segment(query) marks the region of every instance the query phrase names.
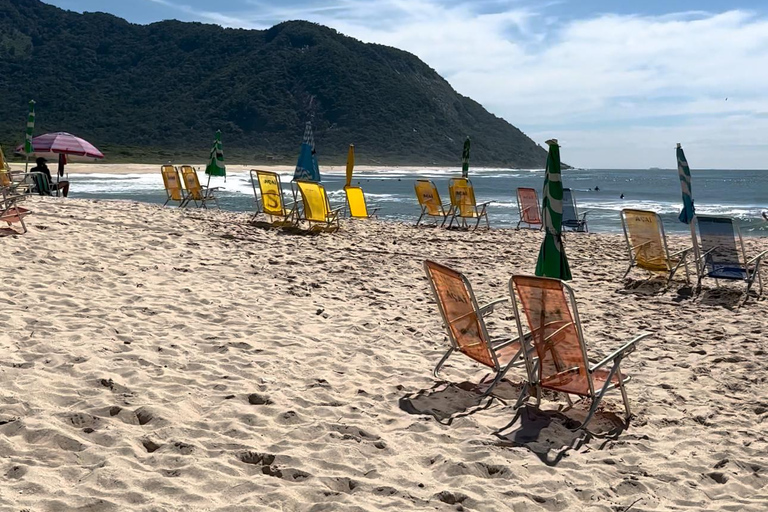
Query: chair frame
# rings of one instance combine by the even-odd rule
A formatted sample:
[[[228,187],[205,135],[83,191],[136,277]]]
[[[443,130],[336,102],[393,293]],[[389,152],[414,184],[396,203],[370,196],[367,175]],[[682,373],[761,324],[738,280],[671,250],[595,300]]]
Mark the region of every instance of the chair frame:
[[[520,229],[520,224],[527,224],[526,229],[533,229],[542,230],[544,226],[543,220],[543,216],[541,213],[541,206],[538,200],[538,194],[534,188],[528,187],[518,187],[516,190],[518,212],[520,219],[517,224],[516,229]],[[528,189],[533,190],[536,197],[536,208],[539,209],[539,216],[542,222],[535,229],[536,224],[532,224],[524,221],[524,213],[535,206],[530,206],[526,208],[523,208],[521,203],[519,191],[522,189]]]
[[[637,250],[650,242],[648,242],[635,246],[631,245],[626,219],[627,212],[636,211],[654,215],[656,218],[659,229],[659,234],[664,253],[666,257],[667,272],[669,273],[667,280],[667,286],[671,282],[675,274],[681,265],[684,265],[686,277],[686,282],[690,282],[690,277],[687,259],[688,253],[693,250],[693,246],[684,249],[673,253],[669,252],[665,230],[661,217],[655,212],[645,210],[627,209],[621,209],[620,216],[629,258],[629,266],[622,279],[626,278],[633,268],[637,266]],[[677,263],[673,268],[672,263],[674,257],[680,257]],[[655,271],[643,269],[650,273],[654,273]]]
[[[490,225],[487,213],[487,208],[491,201],[485,202],[478,205],[474,197],[474,189],[471,181],[467,178],[451,178],[449,185],[449,192],[451,203],[449,214],[453,212],[448,227],[451,228],[455,219],[460,219],[456,226],[460,226],[469,230],[466,219],[468,218],[477,219],[473,231],[477,230],[483,217],[485,218],[488,230]],[[462,215],[462,206],[455,194],[454,183],[461,180],[466,182],[466,187],[472,195],[473,203],[470,205],[474,212],[472,216],[466,216]]]
[[[436,215],[432,215],[428,213],[428,209],[426,205],[421,203],[421,198],[418,192],[418,188],[417,187],[419,183],[429,183],[436,193],[443,219],[439,227],[443,227],[445,223],[448,219],[448,215],[451,213],[450,209],[446,212],[445,206],[440,198],[438,188],[432,180],[416,180],[414,186],[421,211],[421,213],[417,221],[416,226],[418,226],[426,214],[432,217],[439,217]],[[437,226],[437,219],[435,219],[435,226]]]
[[[620,367],[621,361],[634,351],[638,342],[652,333],[641,333],[614,351],[597,363],[593,364],[589,361],[586,344],[574,292],[569,285],[558,279],[540,277],[535,279],[559,282],[562,291],[567,295],[570,305],[582,356],[582,364],[586,367],[589,387],[589,394],[583,397],[592,399],[592,403],[587,415],[581,425],[573,430],[586,429],[587,425],[594,415],[600,403],[606,394],[618,387],[621,393],[626,415],[625,418],[628,424],[631,414],[630,404],[626,390],[626,384],[631,380],[631,376],[623,376]],[[515,406],[517,410],[531,395],[531,387],[535,389],[536,407],[540,408],[542,387],[541,380],[541,369],[537,360],[533,359],[532,354],[536,353],[535,335],[532,350],[523,347],[523,354],[528,374],[528,386],[524,386]],[[522,318],[515,289],[515,278],[520,277],[529,278],[533,276],[513,275],[509,282],[509,289],[519,336],[523,334]],[[599,391],[595,390],[592,374],[612,362],[613,363],[605,383]],[[573,403],[568,393],[554,388],[547,388],[565,395],[570,408]],[[549,339],[571,323],[569,322],[550,335]],[[614,374],[618,376],[619,386],[612,383]],[[527,338],[523,338],[523,343],[527,342]]]
[[[586,217],[590,210],[585,211],[580,215],[575,195],[573,189],[565,187],[567,188],[563,188],[564,194],[566,190],[568,190],[571,198],[571,202],[576,218],[574,221],[567,221],[563,220],[561,223],[561,228],[565,229],[566,228],[576,232],[589,232]],[[570,223],[575,222],[576,226],[566,224],[566,222]]]
[[[190,202],[194,202],[195,206],[198,207],[207,208],[207,202],[211,201],[215,204],[218,209],[219,207],[216,197],[212,194],[223,187],[213,187],[203,186],[200,182],[197,169],[189,165],[182,165],[177,168],[183,183],[186,190],[186,199],[179,207],[181,208],[188,207]],[[188,186],[184,171],[185,168],[190,169],[194,174],[196,182],[200,189],[200,198],[194,198],[191,190]],[[200,201],[201,205],[198,205],[198,201]]]
[[[332,233],[336,232],[340,230],[340,214],[344,207],[331,209],[329,199],[325,188],[321,183],[307,180],[295,180],[291,182],[296,184],[297,191],[300,196],[303,207],[301,211],[297,211],[296,220],[296,227],[302,221],[306,221],[309,225],[309,231],[320,231]],[[324,197],[325,203],[325,221],[310,220],[306,215],[306,206],[304,196],[300,186],[301,183],[305,183],[315,185],[319,187]]]
[[[273,226],[292,226],[296,224],[297,204],[296,200],[287,202],[285,200],[286,196],[283,190],[281,179],[279,174],[275,172],[258,169],[250,169],[251,182],[254,194],[256,210],[251,218],[251,222],[255,222],[258,215],[261,213],[268,216]],[[277,184],[281,198],[282,208],[283,212],[287,212],[286,216],[282,216],[283,221],[276,221],[273,219],[279,216],[267,213],[260,208],[260,200],[262,205],[265,195],[261,187],[261,183],[258,177],[259,172],[272,175],[276,178]],[[257,182],[258,184],[258,193],[257,190]]]
[[[0,222],[6,222],[10,228],[13,223],[20,223],[22,228],[21,234],[27,233],[28,229],[23,218],[32,213],[31,211],[18,205],[18,204],[25,196],[12,193],[12,189],[8,187],[0,187]]]
[[[498,298],[480,308],[470,283],[463,274],[431,260],[425,260],[423,266],[450,342],[451,346],[438,362],[433,371],[433,376],[438,379],[440,370],[445,363],[453,353],[462,351],[450,328],[444,308],[436,287],[429,270],[431,264],[458,273],[470,297],[473,310],[477,317],[481,330],[481,336],[490,354],[494,364],[492,368],[496,375],[494,379],[482,396],[487,396],[504,377],[510,368],[522,366],[525,362],[521,359],[522,347],[505,366],[501,366],[496,352],[519,340],[519,338],[510,339],[506,340],[502,339],[495,342],[490,338],[483,317],[491,314],[497,305],[509,302],[507,297]],[[474,361],[484,364],[470,357]]]
[[[376,213],[380,210],[380,207],[375,207],[371,208],[368,214],[369,209],[365,197],[365,193],[362,187],[356,186],[344,186],[343,191],[344,189],[345,194],[346,208],[347,217],[350,218],[368,218],[368,219],[376,217]],[[351,207],[349,201],[349,197],[347,191],[349,189],[359,189],[363,197],[367,214],[367,217],[352,216],[351,211]]]
[[[700,218],[711,219],[728,220],[732,228],[732,232],[737,253],[740,249],[740,255],[744,263],[741,267],[745,274],[744,279],[733,278],[732,279],[710,276],[706,269],[706,258],[715,248],[705,252],[700,251],[699,259],[696,263],[697,271],[697,289],[700,289],[703,276],[715,278],[716,286],[720,286],[719,279],[730,280],[743,280],[746,285],[745,297],[742,305],[746,303],[749,297],[749,293],[757,276],[759,288],[758,296],[761,296],[763,292],[763,285],[760,270],[761,263],[764,256],[768,255],[768,250],[762,252],[748,260],[738,219],[724,216],[696,215],[693,220],[698,224]],[[698,244],[701,237],[699,225],[698,236],[693,242]],[[754,265],[751,272],[750,271],[750,266]]]

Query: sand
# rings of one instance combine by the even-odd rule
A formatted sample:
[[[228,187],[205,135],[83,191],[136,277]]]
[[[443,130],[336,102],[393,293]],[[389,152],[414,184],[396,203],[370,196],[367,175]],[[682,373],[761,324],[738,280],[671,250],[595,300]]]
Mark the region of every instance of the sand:
[[[738,309],[743,286],[707,284],[699,297],[678,280],[667,290],[638,271],[622,283],[626,258],[619,235],[568,235],[567,246],[589,349],[596,359],[642,329],[654,332],[622,366],[635,379],[627,386],[635,416],[628,428],[615,430],[622,407],[619,393],[608,396],[592,427],[604,436],[573,435],[563,426],[583,413],[584,405],[558,412],[566,402],[550,395],[539,412],[528,407],[514,425],[512,406],[523,373],[514,369],[493,399],[481,399],[475,386],[488,371],[460,355],[451,359],[437,381],[430,372],[448,344],[421,267],[428,257],[466,272],[481,302],[508,294],[507,282],[512,273],[532,271],[541,233],[506,230],[469,233],[374,222],[346,221],[338,235],[302,236],[248,226],[246,214],[176,210],[135,203],[34,197],[27,235],[0,237],[0,260],[4,261],[0,291],[0,511],[312,511],[437,510],[595,511],[765,510],[768,499],[766,344],[768,300],[754,298]],[[491,334],[508,335],[514,323],[509,307],[492,314]],[[768,249],[768,239],[749,238],[747,252]],[[687,241],[672,237],[673,249]]]

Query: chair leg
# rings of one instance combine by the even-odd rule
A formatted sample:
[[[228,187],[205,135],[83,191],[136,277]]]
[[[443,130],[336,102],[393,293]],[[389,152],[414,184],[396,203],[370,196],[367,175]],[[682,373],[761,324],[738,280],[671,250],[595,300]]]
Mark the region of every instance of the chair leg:
[[[629,267],[627,270],[624,275],[623,274],[622,280],[626,278],[632,269],[633,267],[631,263]]]
[[[424,216],[425,212],[425,211],[422,207],[422,212],[417,221],[416,226],[417,227],[418,227],[420,223]]]
[[[620,389],[625,409],[625,418],[628,425],[631,416],[631,412],[630,405],[627,393],[625,388],[625,384],[623,381],[623,376],[620,370],[621,369],[617,369],[617,376],[619,380],[620,384]]]
[[[439,372],[441,368],[453,352],[455,350],[452,346],[444,355],[433,370],[433,376],[438,379]]]
[[[530,383],[526,382],[524,385],[522,390],[513,408],[515,410],[519,409],[526,401],[530,396]]]
[[[612,379],[618,368],[621,360],[617,360],[611,369],[605,383],[600,392],[600,393],[592,397],[592,404],[587,416],[581,425],[572,431],[584,429],[595,413],[599,404],[606,393],[611,384]]]

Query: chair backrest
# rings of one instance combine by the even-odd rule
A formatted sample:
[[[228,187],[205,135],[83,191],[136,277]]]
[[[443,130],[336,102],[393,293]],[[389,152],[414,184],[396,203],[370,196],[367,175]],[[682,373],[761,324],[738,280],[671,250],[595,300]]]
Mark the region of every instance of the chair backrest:
[[[10,188],[13,184],[12,179],[10,173],[7,169],[0,167],[0,187],[5,188]]]
[[[449,183],[449,191],[452,205],[459,216],[465,217],[474,215],[476,211],[476,204],[473,187],[470,181],[465,178],[452,178]]]
[[[178,171],[173,165],[163,165],[161,169],[164,185],[168,198],[175,201],[183,201],[183,196],[182,187]]]
[[[280,177],[276,172],[261,170],[252,170],[251,175],[256,172],[261,199],[262,210],[266,215],[281,216],[285,216],[285,209],[282,186]]]
[[[518,308],[517,301],[521,304],[531,333],[530,341],[535,349],[538,360],[536,366],[538,375],[530,375],[540,382],[544,382],[558,374],[568,372],[557,377],[562,383],[569,382],[574,390],[582,394],[594,394],[592,382],[588,375],[589,364],[572,290],[560,280],[542,277],[515,275],[510,281],[510,290],[514,305],[519,334],[523,338],[522,323]],[[526,346],[524,352],[529,372],[533,372],[534,364]],[[566,299],[566,289],[570,298]]]
[[[426,259],[424,266],[427,275],[440,312],[450,336],[451,342],[455,349],[459,350],[477,361],[492,367],[499,367],[489,347],[487,331],[469,282],[462,274],[449,268]]]
[[[363,190],[361,187],[347,186],[344,189],[346,195],[348,208],[351,217],[360,218],[368,218],[368,211]]]
[[[746,259],[740,260],[739,250],[743,258],[745,254],[743,242],[738,224],[731,218],[726,217],[706,216],[696,215],[695,220],[698,227],[701,251],[707,271],[713,275],[727,277],[743,277],[743,271]]]
[[[301,194],[304,214],[304,218],[309,221],[326,222],[330,212],[329,203],[324,186],[316,182],[297,180],[296,183]]]
[[[41,172],[34,172],[36,173],[31,173],[33,182],[36,190],[39,195],[46,196],[51,196],[52,193],[49,180],[47,176]]]
[[[532,188],[518,188],[517,191],[518,206],[520,215],[523,222],[532,225],[541,225],[542,221],[539,202],[536,190]]]
[[[203,200],[204,198],[201,185],[198,178],[197,171],[192,166],[186,165],[182,165],[180,169],[184,185],[190,198],[193,200]]]
[[[415,190],[420,205],[426,209],[426,213],[433,216],[445,216],[445,213],[437,188],[433,182],[428,180],[417,180],[415,184]]]
[[[11,171],[10,167],[6,160],[1,145],[0,147],[0,171],[6,170],[4,171]]]
[[[567,225],[572,224],[570,225],[578,224],[579,221],[578,212],[574,196],[570,188],[563,188],[563,192],[562,207],[563,211],[562,216],[562,224]]]
[[[662,220],[657,213],[649,211],[629,209],[623,209],[621,213],[622,222],[628,246],[629,255],[638,267],[652,271],[666,271],[671,269]]]

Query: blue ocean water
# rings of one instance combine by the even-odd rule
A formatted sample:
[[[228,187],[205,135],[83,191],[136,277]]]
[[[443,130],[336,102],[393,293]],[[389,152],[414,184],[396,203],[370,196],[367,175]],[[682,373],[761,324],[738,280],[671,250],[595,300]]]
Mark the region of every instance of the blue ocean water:
[[[677,216],[682,206],[680,185],[676,169],[626,170],[599,170],[574,169],[563,171],[563,184],[574,190],[580,211],[586,211],[590,232],[621,232],[620,209],[635,208],[655,211],[662,216],[667,232],[688,232],[688,226],[679,222]],[[768,210],[768,170],[692,170],[692,185],[697,213],[739,217],[744,235],[768,235],[768,224],[761,216],[762,211]],[[381,220],[415,221],[420,213],[413,186],[416,179],[432,179],[436,184],[444,202],[448,202],[448,180],[460,174],[459,169],[434,169],[418,172],[387,168],[380,170],[356,172],[352,181],[364,188],[368,203],[381,207],[378,215]],[[488,209],[491,225],[497,227],[514,227],[519,219],[515,191],[517,187],[531,187],[541,191],[544,178],[544,170],[484,169],[471,169],[470,176],[478,202],[492,201]],[[70,174],[71,197],[136,200],[162,204],[166,199],[158,166],[157,174]],[[253,211],[254,198],[249,173],[241,171],[230,172],[225,183],[222,178],[214,178],[212,185],[224,187],[218,195],[221,208],[234,211]],[[333,206],[344,204],[344,172],[323,173],[323,180]],[[293,176],[289,172],[281,176],[285,187]]]

